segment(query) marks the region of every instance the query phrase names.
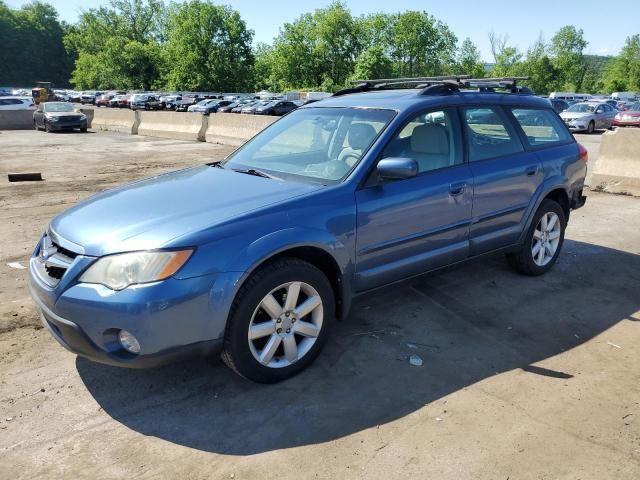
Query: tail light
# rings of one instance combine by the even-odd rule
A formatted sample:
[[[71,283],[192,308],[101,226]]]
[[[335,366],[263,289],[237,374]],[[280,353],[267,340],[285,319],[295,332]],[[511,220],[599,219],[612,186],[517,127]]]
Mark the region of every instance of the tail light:
[[[580,159],[586,163],[587,161],[588,163],[588,151],[582,144],[578,143],[578,147],[579,151]]]

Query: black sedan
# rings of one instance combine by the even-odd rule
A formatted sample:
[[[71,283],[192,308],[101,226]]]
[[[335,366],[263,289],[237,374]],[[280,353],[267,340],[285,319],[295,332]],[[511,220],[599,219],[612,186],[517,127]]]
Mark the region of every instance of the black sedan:
[[[283,101],[274,101],[266,105],[258,107],[255,109],[254,113],[260,115],[267,115],[280,116],[284,115],[297,108],[299,106],[290,101],[281,100]]]
[[[78,129],[82,132],[87,132],[87,117],[82,113],[75,111],[72,105],[66,102],[46,102],[38,105],[37,109],[33,115],[34,129],[39,130],[42,128],[48,132],[60,130],[71,130]]]

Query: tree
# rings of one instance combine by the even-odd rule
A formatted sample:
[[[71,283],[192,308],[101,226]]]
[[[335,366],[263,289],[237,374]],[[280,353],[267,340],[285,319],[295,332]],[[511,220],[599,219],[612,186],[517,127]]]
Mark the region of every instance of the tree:
[[[254,56],[251,47],[253,31],[249,30],[238,12],[227,6],[221,6],[198,0],[192,0],[182,4],[178,4],[170,11],[167,21],[167,40],[165,46],[165,57],[167,68],[165,76],[168,87],[172,89],[204,90],[213,91],[246,91],[253,87],[252,75],[254,60]]]
[[[500,36],[502,35],[496,34],[492,29],[488,35],[492,54],[494,61],[494,63],[498,63],[498,59],[503,53],[508,43],[508,35]]]
[[[392,74],[392,64],[381,46],[374,45],[366,49],[358,58],[356,62],[353,77],[354,80],[363,79],[372,79],[389,78]]]
[[[413,11],[396,14],[393,18],[390,37],[390,49],[396,75],[403,77],[430,75],[440,75],[454,63],[455,46],[457,39],[445,24],[437,21],[425,12]]]
[[[63,86],[67,84],[74,58],[68,54],[63,42],[66,26],[58,20],[57,11],[49,4],[38,2],[29,3],[18,10],[12,10],[0,1],[0,63],[4,68],[0,69],[0,85],[32,86],[39,80],[50,81],[59,86]]]
[[[455,68],[455,73],[460,74],[465,74],[470,75],[474,78],[479,78],[485,76],[485,70],[483,62],[481,60],[480,53],[476,45],[472,42],[470,38],[466,38],[458,51]]]
[[[148,90],[154,85],[158,85],[163,67],[163,58],[158,40],[162,35],[165,20],[164,3],[160,0],[112,0],[109,7],[102,7],[83,12],[77,24],[70,29],[64,40],[68,49],[77,52],[78,56],[71,80],[77,88],[126,89],[139,89]]]
[[[640,35],[636,34],[626,39],[625,45],[618,56],[613,59],[607,68],[604,83],[605,90],[609,93],[616,91],[640,91]]]
[[[578,30],[573,26],[564,26],[552,37],[550,48],[553,64],[558,73],[560,81],[560,88],[578,92],[582,91],[585,72],[585,63],[583,52],[588,43],[584,39],[582,29]]]

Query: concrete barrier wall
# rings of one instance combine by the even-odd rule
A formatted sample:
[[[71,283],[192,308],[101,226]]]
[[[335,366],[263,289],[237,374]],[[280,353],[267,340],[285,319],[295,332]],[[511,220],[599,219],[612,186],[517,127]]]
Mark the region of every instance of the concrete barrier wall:
[[[617,128],[614,132],[606,132],[602,136],[599,155],[592,174],[591,189],[615,193],[622,193],[640,196],[640,129],[634,128]]]
[[[93,109],[81,109],[81,111],[87,115],[89,123],[89,127],[97,130],[108,131],[113,131],[131,134],[138,134],[138,129],[140,121],[139,112],[126,109],[110,109],[97,108]]]
[[[138,130],[139,135],[197,141],[204,141],[208,123],[208,118],[199,113],[181,113],[171,112],[137,111],[140,119]]]
[[[18,130],[33,129],[33,110],[0,110],[0,130]]]
[[[224,113],[217,113],[209,115],[209,121],[206,133],[206,141],[212,143],[216,143],[237,146],[241,145],[279,118],[270,116]]]

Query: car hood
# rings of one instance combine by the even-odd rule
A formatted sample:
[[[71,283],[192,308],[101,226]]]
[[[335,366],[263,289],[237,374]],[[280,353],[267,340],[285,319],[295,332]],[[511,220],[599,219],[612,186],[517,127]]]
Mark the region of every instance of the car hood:
[[[320,186],[263,178],[212,167],[205,165],[175,172],[144,180],[95,195],[60,214],[52,220],[50,227],[58,236],[81,247],[86,255],[99,256],[118,252],[161,248],[178,237],[220,224],[247,213],[317,190]]]
[[[561,118],[570,120],[582,118],[592,116],[593,114],[594,113],[586,112],[569,112],[565,111],[561,113],[560,114]]]

